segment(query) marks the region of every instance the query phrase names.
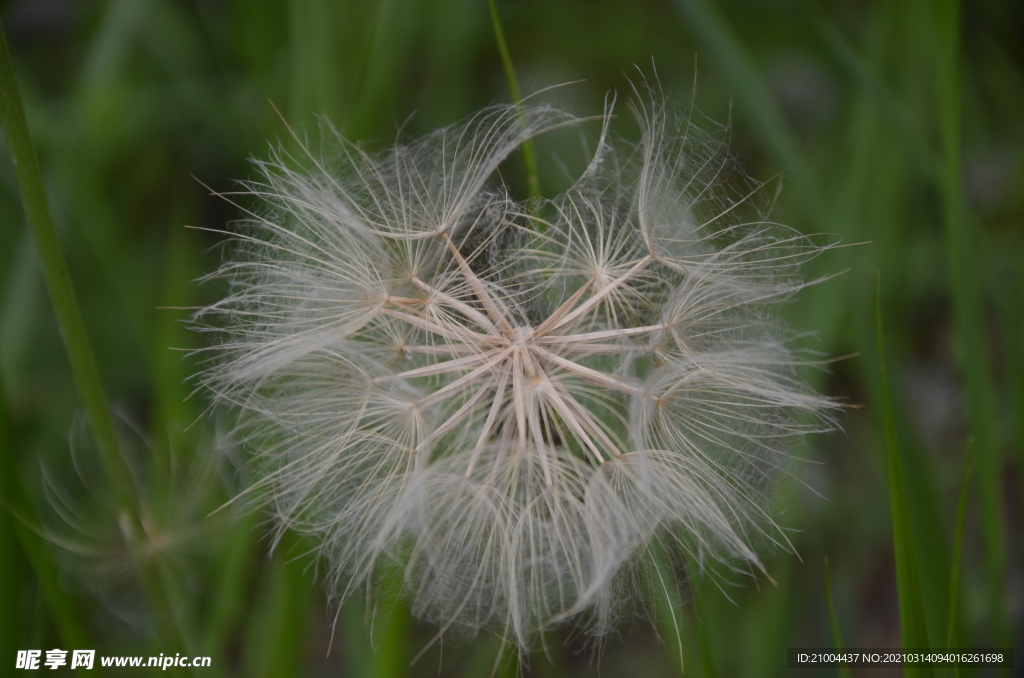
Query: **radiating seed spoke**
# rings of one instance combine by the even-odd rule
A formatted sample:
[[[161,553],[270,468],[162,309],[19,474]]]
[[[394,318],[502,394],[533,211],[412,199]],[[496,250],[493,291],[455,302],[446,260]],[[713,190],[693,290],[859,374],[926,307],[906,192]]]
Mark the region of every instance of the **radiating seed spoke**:
[[[406,322],[411,325],[454,341],[492,345],[496,343],[495,337],[481,334],[457,326],[445,327],[432,320],[394,309],[384,308],[380,311],[389,316]]]
[[[513,355],[513,400],[520,446],[525,447],[526,441],[526,420],[525,401],[522,356],[522,350],[515,349]]]
[[[575,343],[587,343],[640,335],[662,330],[667,327],[663,324],[631,328],[627,328],[566,335],[550,335],[539,337],[536,342],[546,345],[558,347]]]
[[[473,451],[464,476],[469,477],[481,452],[491,434],[492,429],[504,403],[505,390],[512,370],[512,365],[507,365],[502,372],[499,383],[496,389],[492,404]]]
[[[476,275],[461,254],[447,233],[441,233],[457,264],[485,308],[494,321],[496,325],[506,332],[511,332],[511,325],[499,310],[495,301],[492,296],[487,290],[484,284]]]
[[[563,398],[563,402],[567,407],[578,415],[581,425],[585,428],[606,447],[607,450],[617,457],[623,456],[619,448],[611,439],[600,425],[600,424],[593,419],[587,409],[580,404],[561,384],[554,382],[554,387]]]
[[[594,281],[593,277],[584,283],[571,297],[564,302],[539,326],[533,332],[533,337],[544,337],[573,307],[586,292]]]
[[[536,447],[540,454],[540,459],[545,482],[548,487],[552,487],[552,478],[548,456],[547,444],[541,428],[539,404],[535,391],[531,396],[531,406],[527,408],[527,417],[531,433]],[[522,358],[524,365],[528,367],[530,372],[539,372],[540,368],[534,363],[531,355],[524,351]]]
[[[430,435],[417,445],[417,452],[422,451],[428,445],[448,432],[464,419],[473,409],[486,395],[494,383],[495,379],[493,377],[486,381],[482,387],[453,414],[442,424],[433,431]]]
[[[437,363],[388,376],[382,379],[406,379],[439,375],[455,371],[465,370],[485,361],[503,350],[496,348],[479,354]]]
[[[488,362],[438,390],[426,396],[418,402],[423,407],[431,405],[445,398],[450,394],[462,389],[485,374],[492,369],[503,360],[507,358],[512,349],[504,349]]]
[[[457,310],[475,322],[481,327],[491,333],[497,333],[497,329],[488,317],[468,304],[453,297],[433,287],[416,277],[411,281],[422,289],[446,304]]]
[[[549,378],[548,380],[551,390],[545,392],[545,394],[565,422],[580,439],[584,446],[589,449],[594,456],[598,464],[603,463],[604,459],[596,445],[587,434],[574,413],[566,403],[559,392],[558,388]]]
[[[648,348],[642,345],[616,344],[576,344],[574,343],[557,347],[560,353],[577,356],[602,355],[621,355],[631,353],[647,352]]]
[[[462,344],[441,344],[437,345],[407,345],[399,347],[402,352],[429,355],[458,356],[461,355],[472,355],[479,354],[481,349],[475,347]]]
[[[571,373],[586,381],[634,395],[643,395],[643,391],[640,386],[584,366],[564,358],[536,345],[533,350],[550,362],[554,363],[566,371]]]
[[[562,331],[572,325],[575,321],[595,308],[602,300],[608,296],[617,288],[623,284],[638,271],[651,261],[652,257],[648,255],[641,259],[626,272],[603,289],[591,296],[582,304],[553,325],[544,334],[550,334]]]

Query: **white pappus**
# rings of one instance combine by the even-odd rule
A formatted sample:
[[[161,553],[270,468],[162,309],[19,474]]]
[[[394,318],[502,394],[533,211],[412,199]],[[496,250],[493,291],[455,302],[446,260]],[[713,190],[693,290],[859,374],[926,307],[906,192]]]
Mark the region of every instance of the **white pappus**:
[[[592,162],[564,195],[528,205],[515,201],[495,178],[498,165],[528,137],[578,120],[545,106],[494,106],[418,140],[370,154],[326,128],[323,145],[297,160],[279,148],[245,189],[258,205],[239,226],[226,261],[212,277],[227,281],[227,297],[195,314],[196,327],[216,332],[201,382],[239,415],[236,436],[253,454],[249,495],[267,503],[281,528],[313,536],[328,566],[329,585],[342,596],[373,582],[383,567],[400,567],[413,613],[446,629],[494,630],[525,652],[539,631],[568,621],[600,636],[650,591],[659,558],[700,568],[717,564],[743,572],[760,566],[755,548],[788,542],[766,512],[765,494],[801,434],[832,428],[832,401],[813,393],[800,378],[789,331],[771,310],[804,286],[798,268],[825,248],[771,219],[765,185],[735,175],[726,128],[703,129],[656,94],[633,106],[642,134],[638,144],[617,139],[608,131],[609,108]]]

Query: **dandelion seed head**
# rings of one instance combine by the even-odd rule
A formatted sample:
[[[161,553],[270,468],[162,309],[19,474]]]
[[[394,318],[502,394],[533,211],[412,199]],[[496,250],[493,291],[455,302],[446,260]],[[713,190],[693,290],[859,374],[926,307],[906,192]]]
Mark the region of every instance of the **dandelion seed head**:
[[[198,452],[170,444],[162,449],[150,445],[135,422],[123,412],[117,412],[114,422],[118,437],[120,458],[131,479],[135,495],[136,520],[131,519],[116,502],[83,416],[76,417],[69,436],[69,462],[66,466],[54,460],[40,461],[44,502],[36,508],[38,534],[55,547],[64,584],[85,589],[101,603],[104,612],[120,620],[136,633],[152,632],[158,622],[144,604],[144,581],[148,571],[158,568],[178,585],[193,591],[202,587],[202,573],[209,564],[212,544],[223,538],[228,523],[223,515],[208,516],[223,500],[225,490],[218,475],[218,458],[204,449],[206,442],[197,443]]]
[[[240,227],[232,253],[214,277],[227,281],[228,296],[195,315],[197,327],[219,332],[202,383],[240,416],[236,436],[254,455],[250,493],[268,503],[280,527],[314,536],[328,564],[329,585],[343,597],[374,580],[384,567],[400,567],[414,614],[445,629],[495,630],[525,651],[540,630],[573,622],[600,636],[651,587],[643,581],[656,547],[704,568],[717,564],[739,571],[759,566],[757,547],[788,544],[765,510],[764,495],[802,434],[831,428],[830,401],[813,393],[798,377],[800,362],[772,308],[801,289],[800,266],[823,250],[812,240],[770,220],[764,185],[745,179],[736,191],[726,129],[702,130],[694,114],[680,117],[658,94],[633,106],[643,132],[638,144],[619,140],[608,131],[608,110],[597,151],[584,172],[564,194],[531,207],[514,200],[495,177],[497,166],[528,137],[576,121],[563,112],[540,106],[496,106],[416,141],[371,154],[326,128],[324,145],[295,157],[277,148],[245,188],[261,204]]]

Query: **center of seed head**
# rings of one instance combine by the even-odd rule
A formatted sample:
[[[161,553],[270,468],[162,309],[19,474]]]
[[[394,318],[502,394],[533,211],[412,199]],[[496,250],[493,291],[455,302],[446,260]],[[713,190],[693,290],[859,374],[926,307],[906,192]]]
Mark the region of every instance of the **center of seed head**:
[[[518,326],[513,328],[511,338],[512,347],[517,348],[525,348],[532,344],[532,336],[533,328]]]

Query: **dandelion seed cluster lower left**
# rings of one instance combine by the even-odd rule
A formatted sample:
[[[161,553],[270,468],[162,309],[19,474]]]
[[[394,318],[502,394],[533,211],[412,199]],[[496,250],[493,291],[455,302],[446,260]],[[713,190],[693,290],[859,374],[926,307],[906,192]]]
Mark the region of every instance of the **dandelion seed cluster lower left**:
[[[722,179],[732,173],[726,128],[706,130],[656,97],[634,106],[644,135],[636,145],[613,140],[605,124],[592,161],[566,193],[526,209],[494,179],[498,165],[527,138],[574,120],[546,107],[491,107],[454,126],[373,155],[327,131],[323,151],[295,159],[278,150],[246,189],[260,204],[235,235],[233,252],[216,275],[229,285],[227,298],[197,313],[196,326],[220,333],[202,381],[239,415],[236,438],[254,453],[251,492],[269,503],[281,527],[316,536],[329,565],[330,585],[343,595],[372,582],[382,566],[400,566],[414,613],[445,628],[494,629],[525,651],[538,631],[571,620],[600,635],[645,589],[652,559],[685,559],[692,567],[720,563],[742,570],[758,564],[756,546],[785,540],[763,508],[763,496],[798,436],[828,427],[831,403],[803,386],[784,329],[770,309],[800,289],[799,266],[822,250],[813,241],[767,219],[761,185],[742,178],[739,192]]]

